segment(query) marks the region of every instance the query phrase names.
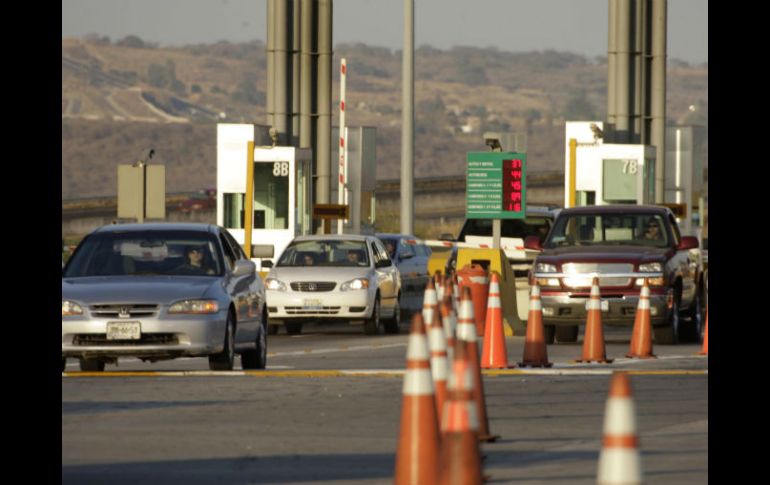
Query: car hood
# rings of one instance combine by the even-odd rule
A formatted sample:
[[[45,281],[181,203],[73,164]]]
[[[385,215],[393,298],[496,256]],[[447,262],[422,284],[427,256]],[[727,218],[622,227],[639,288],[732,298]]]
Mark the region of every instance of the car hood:
[[[184,299],[202,298],[210,288],[221,281],[217,278],[192,276],[183,278],[166,276],[111,276],[102,277],[62,278],[62,297],[86,303],[113,302],[151,302],[164,303]]]
[[[358,278],[368,278],[373,272],[372,268],[368,267],[339,267],[317,266],[313,267],[304,266],[300,267],[275,267],[270,270],[268,277],[288,282],[295,281],[330,281],[343,282]]]
[[[546,249],[537,257],[537,261],[543,263],[560,264],[568,262],[652,262],[665,260],[671,248],[653,248],[646,246],[620,246],[609,245],[605,246],[575,246]]]

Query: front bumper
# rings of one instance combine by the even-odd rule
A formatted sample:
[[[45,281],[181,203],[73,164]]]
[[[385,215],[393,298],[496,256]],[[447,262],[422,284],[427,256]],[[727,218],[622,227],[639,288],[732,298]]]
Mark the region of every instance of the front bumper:
[[[268,291],[266,295],[270,324],[280,324],[284,321],[311,320],[364,320],[371,317],[375,292],[363,289],[343,292],[317,292]]]
[[[139,340],[110,341],[106,339],[107,322],[120,321],[116,319],[80,317],[66,317],[62,319],[62,357],[81,357],[86,358],[131,356],[141,358],[158,359],[173,358],[183,356],[204,356],[223,351],[227,311],[222,311],[211,315],[166,315],[161,318],[134,318],[129,320],[140,322],[141,336]]]
[[[550,295],[542,294],[541,298],[543,313],[543,321],[544,325],[572,326],[585,324],[587,317],[586,303],[589,299],[587,295],[576,296],[566,295]],[[635,315],[639,300],[639,295],[624,295],[617,297],[601,298],[603,305],[601,315],[603,324],[615,326],[633,326],[635,319]],[[670,298],[664,294],[652,294],[649,299],[652,326],[663,325],[668,321],[670,313]]]

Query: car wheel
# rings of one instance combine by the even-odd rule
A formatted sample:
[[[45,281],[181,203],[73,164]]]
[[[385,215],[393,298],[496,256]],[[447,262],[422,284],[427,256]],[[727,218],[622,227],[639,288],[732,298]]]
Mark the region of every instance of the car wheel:
[[[79,363],[81,371],[88,372],[100,372],[104,371],[105,367],[105,361],[97,359],[91,359],[81,358]]]
[[[302,323],[288,323],[288,321],[285,325],[287,333],[287,334],[292,335],[297,335],[301,334],[302,330]]]
[[[364,328],[364,333],[367,335],[374,335],[379,332],[380,322],[380,305],[379,296],[377,296],[375,300],[374,306],[371,317],[365,321]]]
[[[549,345],[554,344],[555,336],[555,326],[553,325],[544,325],[544,337],[545,343]]]
[[[663,345],[672,345],[678,343],[679,339],[680,325],[680,317],[679,313],[681,296],[678,292],[675,292],[669,321],[664,326],[658,327],[653,329],[655,343]]]
[[[256,341],[256,346],[254,350],[249,350],[242,353],[241,357],[242,369],[263,369],[266,367],[267,351],[267,340],[266,336],[268,331],[269,325],[267,325],[267,315],[263,313],[262,326],[262,331],[260,331]]]
[[[704,319],[701,290],[698,290],[696,294],[695,300],[692,304],[690,309],[688,312],[688,316],[689,322],[684,326],[683,331],[686,330],[686,339],[682,338],[683,341],[698,342],[700,341]]]
[[[385,329],[386,333],[393,334],[398,334],[400,331],[401,311],[400,306],[400,294],[396,301],[392,319],[387,320],[385,323]]]
[[[558,343],[573,343],[577,342],[579,331],[579,327],[575,325],[576,326],[563,326],[555,327],[555,338]]]
[[[234,329],[232,313],[228,312],[225,332],[224,347],[221,353],[209,355],[209,364],[210,370],[219,371],[229,371],[233,369],[235,352],[234,351]]]

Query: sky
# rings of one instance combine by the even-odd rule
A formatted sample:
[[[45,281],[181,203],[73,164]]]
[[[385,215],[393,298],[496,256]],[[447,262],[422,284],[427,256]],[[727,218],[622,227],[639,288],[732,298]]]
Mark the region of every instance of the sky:
[[[455,46],[494,47],[502,51],[567,51],[593,58],[607,54],[608,0],[415,0],[415,46],[429,45],[442,50]],[[235,43],[257,39],[265,41],[266,0],[62,0],[62,37],[81,37],[90,33],[109,36],[114,42],[131,34],[164,47],[191,44],[208,44],[223,40]],[[403,46],[403,0],[334,0],[333,43],[361,43],[398,50]],[[696,64],[708,62],[708,0],[668,0],[668,57]]]

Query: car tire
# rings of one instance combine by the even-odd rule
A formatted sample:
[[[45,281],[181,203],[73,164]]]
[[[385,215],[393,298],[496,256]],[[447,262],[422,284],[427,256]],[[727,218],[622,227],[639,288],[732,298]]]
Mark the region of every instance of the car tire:
[[[261,329],[256,339],[255,348],[256,349],[244,351],[241,356],[241,362],[243,370],[250,369],[263,369],[266,367],[267,353],[267,335],[269,326],[267,323],[267,317],[266,313],[263,313]]]
[[[689,321],[682,326],[682,336],[681,340],[696,343],[700,341],[701,336],[705,319],[702,302],[702,290],[699,289],[687,315]]]
[[[679,332],[682,330],[680,325],[681,319],[679,313],[681,296],[677,289],[675,293],[669,321],[664,325],[653,329],[655,344],[666,345],[673,345],[678,343],[679,339]]]
[[[386,333],[391,334],[398,334],[400,331],[401,312],[400,303],[400,294],[396,300],[394,307],[393,316],[392,318],[385,321],[385,329]]]
[[[544,325],[544,339],[545,343],[549,345],[554,344],[555,338],[555,326],[553,325]]]
[[[105,367],[105,361],[97,359],[91,359],[81,358],[79,362],[80,370],[86,372],[100,372],[104,371]]]
[[[302,323],[292,322],[293,323],[286,322],[285,325],[286,330],[287,334],[292,335],[298,335],[302,333]]]
[[[375,299],[374,308],[373,308],[371,317],[365,321],[364,328],[364,333],[367,335],[375,335],[379,332],[380,322],[380,305],[379,294]]]
[[[576,325],[572,326],[563,326],[555,327],[555,336],[556,342],[561,343],[576,343],[578,339],[579,331],[579,326]]]
[[[229,371],[233,369],[234,363],[234,327],[232,313],[228,312],[225,331],[224,347],[221,353],[209,355],[209,364],[210,370],[217,371]]]

